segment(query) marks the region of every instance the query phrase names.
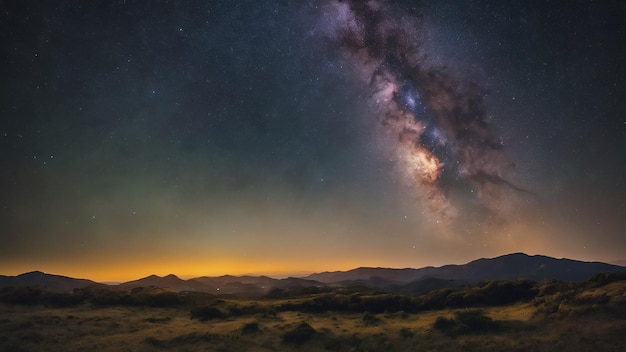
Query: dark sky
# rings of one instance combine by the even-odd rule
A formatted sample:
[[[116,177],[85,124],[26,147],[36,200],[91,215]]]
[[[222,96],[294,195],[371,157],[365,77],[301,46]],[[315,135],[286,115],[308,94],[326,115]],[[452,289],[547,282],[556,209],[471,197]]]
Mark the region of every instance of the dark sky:
[[[105,280],[124,280],[152,274],[206,275],[256,273],[279,275],[367,266],[416,267],[454,263],[519,251],[586,260],[626,259],[626,41],[625,6],[620,1],[514,2],[486,1],[394,1],[386,2],[332,1],[0,1],[0,271],[11,275],[34,270]]]

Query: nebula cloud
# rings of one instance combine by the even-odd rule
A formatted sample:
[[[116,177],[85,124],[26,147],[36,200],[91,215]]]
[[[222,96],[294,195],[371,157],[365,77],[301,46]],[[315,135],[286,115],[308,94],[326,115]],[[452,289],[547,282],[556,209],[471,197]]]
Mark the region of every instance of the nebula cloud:
[[[512,183],[515,166],[506,154],[504,144],[486,111],[484,100],[485,93],[477,84],[456,79],[443,68],[429,63],[421,49],[424,36],[423,24],[419,16],[401,10],[388,3],[355,0],[334,2],[327,10],[333,13],[327,16],[335,19],[333,39],[352,63],[372,92],[370,98],[380,113],[382,124],[394,134],[396,156],[403,172],[413,185],[420,199],[439,220],[449,223],[464,223],[470,219],[482,221],[504,221],[513,212],[515,200],[528,192]]]

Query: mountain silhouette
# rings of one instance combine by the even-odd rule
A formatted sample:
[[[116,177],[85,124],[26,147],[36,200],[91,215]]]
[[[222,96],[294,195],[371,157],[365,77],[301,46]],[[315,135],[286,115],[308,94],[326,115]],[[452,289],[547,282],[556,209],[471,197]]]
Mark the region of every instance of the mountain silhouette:
[[[216,287],[194,280],[183,280],[173,274],[168,275],[163,277],[155,275],[151,275],[147,277],[123,283],[117,286],[119,289],[130,289],[138,287],[145,287],[152,286],[169,289],[169,290],[177,292],[182,291],[192,291],[211,292],[215,291]]]
[[[334,283],[356,281],[373,284],[376,288],[384,284],[391,285],[401,285],[429,278],[435,278],[445,280],[456,280],[470,283],[474,283],[484,280],[507,280],[523,278],[536,281],[555,280],[578,282],[584,281],[601,272],[617,272],[626,270],[626,267],[597,262],[586,262],[568,259],[558,259],[546,256],[538,255],[531,256],[523,253],[513,253],[494,258],[483,258],[461,265],[447,265],[440,267],[427,267],[419,269],[395,269],[363,267],[346,271],[326,272],[309,275],[305,278],[325,283]]]
[[[168,289],[175,292],[186,291],[194,291],[225,295],[232,295],[248,297],[259,297],[264,295],[274,288],[286,288],[320,286],[324,284],[315,281],[296,278],[277,279],[264,276],[238,276],[226,275],[215,277],[209,277],[205,276],[186,280],[180,279],[175,275],[171,274],[164,277],[153,275],[140,279],[123,283],[117,286],[119,289],[130,289],[138,287],[142,287],[153,286]]]
[[[59,292],[70,292],[76,288],[83,288],[97,283],[86,279],[79,279],[58,275],[49,274],[38,271],[34,271],[14,276],[4,276],[0,275],[0,287],[12,287],[34,286],[43,287],[50,291]]]
[[[215,277],[205,276],[184,280],[172,274],[163,277],[154,275],[108,287],[124,290],[152,286],[167,289],[174,292],[187,291],[207,292],[214,294],[248,297],[260,297],[275,289],[285,289],[330,286],[356,286],[367,287],[402,293],[420,294],[441,288],[455,288],[485,280],[503,280],[526,279],[534,281],[555,280],[578,282],[587,280],[599,273],[621,272],[626,271],[626,267],[597,262],[587,262],[568,259],[560,259],[539,255],[532,256],[522,253],[515,253],[493,258],[483,258],[461,265],[449,265],[416,269],[407,268],[401,269],[363,267],[345,271],[325,272],[313,274],[303,278],[293,278],[278,279],[265,276],[238,276],[226,275]],[[69,292],[76,288],[83,288],[97,283],[90,280],[78,279],[36,271],[14,276],[0,276],[0,287],[41,286],[53,291]]]

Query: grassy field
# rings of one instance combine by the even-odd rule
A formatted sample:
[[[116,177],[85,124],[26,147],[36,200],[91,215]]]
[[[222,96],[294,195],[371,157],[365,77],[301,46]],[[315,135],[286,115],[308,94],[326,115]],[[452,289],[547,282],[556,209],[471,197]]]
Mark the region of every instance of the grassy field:
[[[188,351],[626,351],[626,280],[610,279],[581,284],[543,283],[533,285],[534,297],[504,304],[432,309],[419,308],[420,302],[444,295],[440,292],[408,301],[409,310],[392,309],[383,312],[371,301],[388,303],[408,298],[379,292],[360,293],[353,291],[306,293],[256,300],[212,296],[204,294],[172,294],[160,289],[151,289],[132,293],[145,300],[130,300],[131,292],[98,291],[86,297],[83,291],[81,300],[59,301],[43,299],[11,304],[15,291],[4,290],[0,296],[5,303],[0,303],[0,351],[144,351],[165,350]],[[362,303],[335,310],[325,310],[319,303],[334,300],[344,304],[349,301]],[[171,294],[180,300],[152,299],[162,294]],[[467,295],[477,292],[475,287],[463,291]],[[112,299],[111,295],[122,295],[125,299]],[[98,299],[99,295],[109,295],[107,299]]]

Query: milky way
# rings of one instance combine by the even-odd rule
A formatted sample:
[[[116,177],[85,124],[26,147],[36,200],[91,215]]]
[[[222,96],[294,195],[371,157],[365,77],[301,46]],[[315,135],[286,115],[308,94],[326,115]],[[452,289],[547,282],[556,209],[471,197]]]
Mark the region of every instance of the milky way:
[[[334,39],[342,48],[371,91],[370,98],[378,109],[382,123],[397,136],[396,156],[406,177],[415,185],[420,198],[437,217],[439,221],[454,222],[458,220],[466,221],[471,217],[479,220],[502,221],[507,217],[519,195],[531,193],[513,183],[515,165],[506,154],[503,141],[486,110],[484,100],[485,93],[477,84],[456,79],[444,68],[429,63],[420,46],[424,34],[420,18],[379,2],[334,2],[327,10],[339,21]]]

